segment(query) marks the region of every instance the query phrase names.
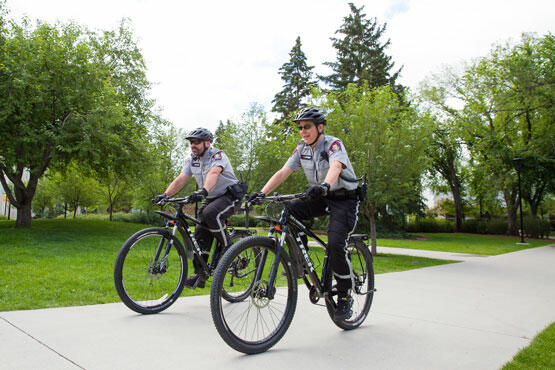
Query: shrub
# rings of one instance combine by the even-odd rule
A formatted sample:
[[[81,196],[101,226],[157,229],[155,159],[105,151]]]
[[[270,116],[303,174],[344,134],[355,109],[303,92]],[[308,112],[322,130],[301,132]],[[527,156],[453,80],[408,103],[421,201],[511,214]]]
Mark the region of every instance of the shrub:
[[[418,217],[409,222],[406,226],[406,232],[417,232],[444,233],[449,233],[454,232],[454,222],[439,218],[422,218]]]
[[[462,226],[462,232],[470,233],[483,234],[507,234],[507,223],[506,219],[502,218],[493,218],[491,219],[478,219],[464,220]]]
[[[157,226],[165,226],[165,220],[159,215],[155,213],[137,212],[124,213],[122,212],[118,212],[113,214],[113,221],[122,222],[136,223]]]
[[[231,216],[229,220],[229,224],[230,226],[239,227],[244,227],[245,225],[245,214],[243,213],[238,213],[240,214],[235,214]],[[254,227],[259,225],[260,224],[257,219],[256,220],[255,215],[249,214],[249,227]]]
[[[544,238],[549,237],[550,231],[550,222],[541,218],[537,217],[529,216],[525,216],[523,221],[525,234],[527,237],[536,238]]]

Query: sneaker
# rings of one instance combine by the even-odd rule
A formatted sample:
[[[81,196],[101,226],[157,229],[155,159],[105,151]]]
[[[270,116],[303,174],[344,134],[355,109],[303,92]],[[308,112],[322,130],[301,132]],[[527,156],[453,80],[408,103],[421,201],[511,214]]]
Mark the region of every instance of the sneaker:
[[[337,306],[334,315],[334,321],[343,321],[349,319],[352,314],[351,306],[352,308],[353,301],[352,297],[340,294],[338,298]]]
[[[198,274],[194,274],[185,280],[184,285],[186,287],[191,289],[200,288],[204,288],[205,286],[205,279]]]

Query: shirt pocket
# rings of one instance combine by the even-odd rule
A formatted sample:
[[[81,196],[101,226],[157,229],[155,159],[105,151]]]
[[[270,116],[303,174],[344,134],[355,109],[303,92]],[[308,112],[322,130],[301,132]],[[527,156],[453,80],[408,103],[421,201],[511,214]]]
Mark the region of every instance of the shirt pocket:
[[[320,159],[318,162],[318,174],[320,178],[321,176],[320,182],[324,181],[325,178],[330,167],[328,161],[324,159]]]

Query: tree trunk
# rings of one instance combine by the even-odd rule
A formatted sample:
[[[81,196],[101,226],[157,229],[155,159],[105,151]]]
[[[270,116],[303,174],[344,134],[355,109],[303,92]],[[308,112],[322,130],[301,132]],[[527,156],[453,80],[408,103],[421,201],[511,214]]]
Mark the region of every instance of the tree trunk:
[[[503,189],[503,193],[507,209],[507,235],[518,235],[518,230],[517,217],[518,195],[518,185],[514,185],[510,188]]]
[[[454,204],[455,208],[455,213],[456,218],[455,231],[458,232],[462,231],[462,225],[464,217],[463,212],[461,195],[460,188],[460,183],[456,172],[455,165],[452,159],[448,164],[448,170],[449,178],[447,179],[450,186],[453,197]]]
[[[31,226],[32,214],[31,201],[29,201],[24,203],[18,208],[17,209],[16,228],[28,228]]]
[[[113,204],[110,204],[109,209],[109,219],[110,221],[114,220],[112,219],[113,215],[112,217],[113,211]]]
[[[376,229],[375,212],[374,208],[370,206],[369,209],[369,215],[368,213],[370,223],[371,235],[371,254],[374,256],[378,255],[377,254],[377,246]]]

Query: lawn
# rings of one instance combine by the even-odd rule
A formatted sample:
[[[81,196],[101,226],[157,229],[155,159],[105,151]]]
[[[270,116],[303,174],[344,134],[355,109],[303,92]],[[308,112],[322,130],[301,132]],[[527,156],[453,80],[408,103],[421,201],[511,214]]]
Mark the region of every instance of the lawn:
[[[555,323],[553,323],[535,337],[529,346],[523,349],[508,363],[501,370],[524,369],[555,369]]]
[[[138,224],[79,219],[75,220],[33,220],[32,229],[13,229],[14,221],[0,221],[0,311],[106,303],[120,301],[113,284],[113,266],[120,247],[128,237],[146,226]],[[376,273],[400,271],[446,263],[450,262],[416,257],[385,255],[375,258],[374,263]],[[182,295],[209,294],[209,283],[205,289],[192,291],[185,289]]]

